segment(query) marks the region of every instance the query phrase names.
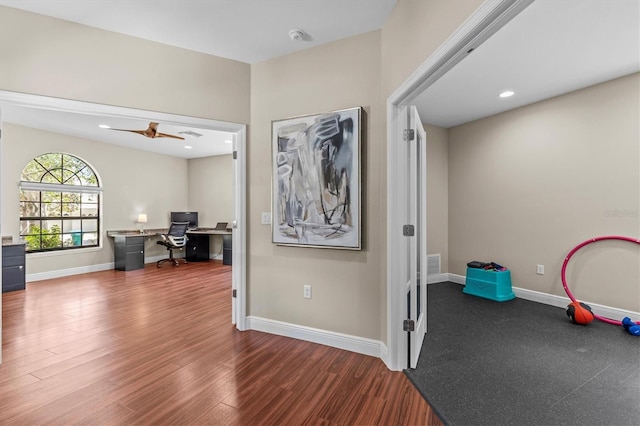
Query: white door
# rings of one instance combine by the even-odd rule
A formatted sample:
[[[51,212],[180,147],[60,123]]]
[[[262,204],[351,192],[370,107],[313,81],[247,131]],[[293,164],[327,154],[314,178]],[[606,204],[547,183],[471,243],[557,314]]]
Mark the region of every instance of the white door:
[[[407,186],[406,224],[403,228],[407,246],[406,271],[406,286],[407,313],[403,328],[407,334],[408,359],[407,364],[409,368],[415,368],[417,364],[426,331],[426,303],[427,299],[426,284],[427,275],[426,214],[426,134],[416,108],[411,106],[402,109],[402,114],[406,115],[406,124],[403,143],[407,144],[405,169]]]

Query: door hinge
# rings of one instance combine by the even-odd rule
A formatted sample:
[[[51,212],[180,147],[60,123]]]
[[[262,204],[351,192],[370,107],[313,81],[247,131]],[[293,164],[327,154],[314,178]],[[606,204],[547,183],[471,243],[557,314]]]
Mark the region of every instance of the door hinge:
[[[415,136],[415,130],[413,129],[405,129],[403,135],[403,140],[406,141],[410,141],[414,140]]]
[[[232,291],[232,298],[237,298],[237,291],[238,290],[234,289]]]
[[[237,158],[237,151],[233,151],[233,159],[236,160]]]
[[[406,331],[411,332],[415,331],[415,321],[410,319],[405,319],[403,322],[403,331]]]
[[[403,236],[414,236],[415,232],[414,225],[406,224],[408,225],[403,225]]]

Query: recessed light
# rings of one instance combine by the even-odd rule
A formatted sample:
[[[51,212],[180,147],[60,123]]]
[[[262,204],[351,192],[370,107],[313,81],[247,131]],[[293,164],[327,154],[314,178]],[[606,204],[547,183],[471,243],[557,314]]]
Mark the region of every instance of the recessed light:
[[[509,90],[500,93],[499,97],[504,98],[510,97],[514,95],[514,92]]]
[[[106,124],[101,124],[97,127],[104,129],[109,129],[112,127]]]
[[[192,146],[186,145],[183,147],[186,149],[192,149]]]
[[[225,143],[230,144],[232,143],[232,140],[225,140]]]

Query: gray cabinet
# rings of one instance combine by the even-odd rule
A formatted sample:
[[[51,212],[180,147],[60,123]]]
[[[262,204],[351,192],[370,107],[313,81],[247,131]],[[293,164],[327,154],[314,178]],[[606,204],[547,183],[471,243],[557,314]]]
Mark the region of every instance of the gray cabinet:
[[[223,235],[223,265],[232,265],[232,235]]]
[[[210,261],[210,252],[209,248],[210,242],[209,235],[205,234],[187,233],[188,240],[186,247],[186,260],[191,262]]]
[[[2,292],[6,292],[25,289],[26,260],[25,251],[25,244],[2,245]]]
[[[120,235],[114,236],[115,262],[115,270],[127,271],[145,268],[144,267],[144,236],[125,236]]]

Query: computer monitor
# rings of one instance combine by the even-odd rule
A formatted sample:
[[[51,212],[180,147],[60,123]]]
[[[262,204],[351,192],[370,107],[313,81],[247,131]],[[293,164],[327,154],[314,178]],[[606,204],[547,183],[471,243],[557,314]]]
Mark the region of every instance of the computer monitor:
[[[189,222],[188,229],[193,229],[198,227],[198,212],[171,212],[170,217],[171,222]]]

